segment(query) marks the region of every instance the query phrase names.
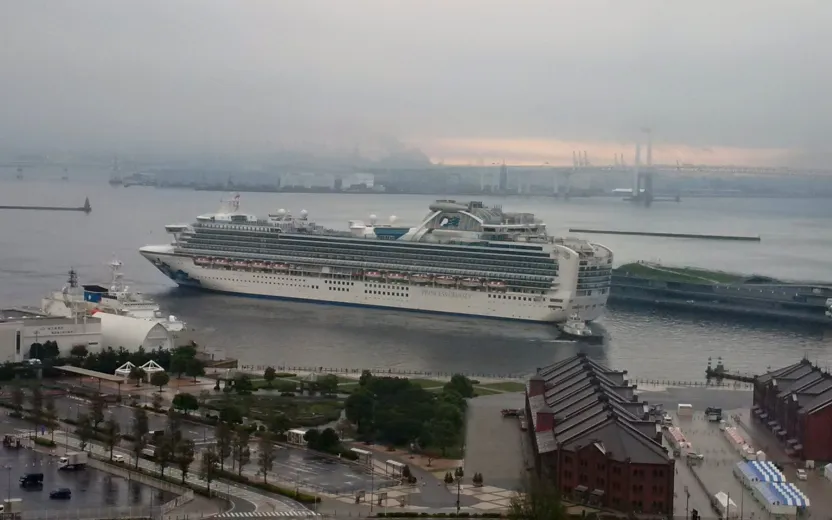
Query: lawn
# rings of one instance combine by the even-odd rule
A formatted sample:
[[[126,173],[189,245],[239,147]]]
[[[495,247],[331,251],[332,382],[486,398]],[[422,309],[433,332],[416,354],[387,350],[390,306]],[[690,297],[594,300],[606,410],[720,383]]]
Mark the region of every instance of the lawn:
[[[409,378],[408,380],[412,383],[426,389],[442,388],[445,384],[445,381],[435,380],[431,379]]]
[[[520,382],[510,381],[504,381],[502,382],[490,383],[478,385],[476,386],[483,388],[505,392],[520,392],[525,390],[525,384]]]
[[[479,386],[474,386],[474,397],[489,395],[500,394],[505,392]]]

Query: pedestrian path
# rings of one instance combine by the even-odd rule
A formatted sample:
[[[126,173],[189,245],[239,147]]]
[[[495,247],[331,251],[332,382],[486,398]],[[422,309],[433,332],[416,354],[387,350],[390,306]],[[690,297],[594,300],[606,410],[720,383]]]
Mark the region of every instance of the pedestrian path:
[[[215,518],[264,518],[287,517],[294,517],[313,518],[320,517],[320,515],[307,511],[276,511],[272,512],[230,512],[221,514],[214,517]]]

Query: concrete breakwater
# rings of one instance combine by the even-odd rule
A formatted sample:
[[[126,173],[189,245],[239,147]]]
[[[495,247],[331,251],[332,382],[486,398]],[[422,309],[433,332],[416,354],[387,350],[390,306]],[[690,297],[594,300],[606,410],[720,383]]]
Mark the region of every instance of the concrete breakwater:
[[[675,233],[649,232],[618,230],[600,230],[577,228],[570,228],[569,232],[577,233],[600,234],[618,235],[647,236],[667,238],[683,238],[692,239],[715,240],[748,241],[761,242],[761,236],[721,235],[699,234]]]
[[[27,210],[50,211],[73,211],[82,212],[88,214],[90,213],[92,209],[88,198],[86,198],[83,206],[79,207],[44,206],[32,206],[10,205],[0,205],[0,210]]]

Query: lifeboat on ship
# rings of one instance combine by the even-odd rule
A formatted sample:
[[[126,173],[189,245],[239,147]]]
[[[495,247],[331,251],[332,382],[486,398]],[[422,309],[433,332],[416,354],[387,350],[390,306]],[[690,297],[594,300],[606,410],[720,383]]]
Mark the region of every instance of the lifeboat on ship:
[[[263,262],[258,262],[256,261],[251,263],[251,267],[254,269],[264,270],[267,269],[268,265],[267,264]]]
[[[425,284],[429,283],[432,279],[431,275],[423,274],[415,274],[410,277],[410,281],[416,284]]]
[[[289,265],[279,263],[275,263],[271,265],[271,269],[275,271],[285,271],[289,269]]]
[[[214,259],[214,264],[220,266],[228,266],[229,264],[228,260],[221,258],[216,258],[218,259]]]
[[[380,272],[376,271],[368,271],[364,273],[364,277],[366,278],[375,280],[383,278],[383,276]]]
[[[487,283],[488,288],[492,289],[493,290],[505,291],[507,289],[506,284],[504,281],[498,280],[492,280]]]
[[[248,268],[249,266],[249,262],[240,260],[238,260],[233,262],[232,266],[236,268]]]
[[[408,278],[407,275],[400,273],[389,273],[387,276],[387,280],[391,282],[402,282],[407,281]]]
[[[476,278],[464,278],[461,282],[461,286],[472,288],[477,287],[481,287],[482,285],[482,281]]]
[[[199,257],[194,259],[194,264],[200,266],[209,265],[211,261],[207,258],[201,257]]]
[[[435,280],[436,284],[449,286],[452,285],[456,285],[456,280],[453,276],[439,275],[441,276],[436,276]]]

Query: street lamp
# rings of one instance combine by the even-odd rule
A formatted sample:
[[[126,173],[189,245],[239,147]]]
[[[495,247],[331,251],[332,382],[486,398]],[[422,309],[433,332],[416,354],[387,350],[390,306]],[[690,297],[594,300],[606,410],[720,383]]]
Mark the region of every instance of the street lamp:
[[[12,466],[10,465],[6,465],[5,467],[7,471],[8,490],[7,495],[7,502],[10,502],[11,496],[11,474]]]
[[[454,474],[457,484],[457,490],[456,507],[457,517],[460,512],[460,505],[461,483],[462,479],[464,475],[464,471],[462,467],[458,467],[455,471]]]

